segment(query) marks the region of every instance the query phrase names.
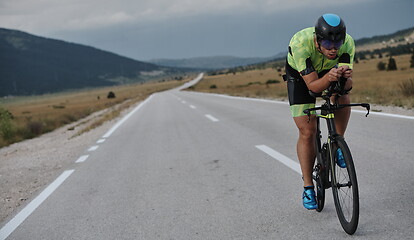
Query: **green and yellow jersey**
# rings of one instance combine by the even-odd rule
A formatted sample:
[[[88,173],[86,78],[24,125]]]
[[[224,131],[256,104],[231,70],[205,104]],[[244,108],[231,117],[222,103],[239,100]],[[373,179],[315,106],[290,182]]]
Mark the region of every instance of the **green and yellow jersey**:
[[[351,36],[347,33],[344,44],[340,48],[337,53],[338,57],[335,59],[331,60],[326,57],[321,53],[317,49],[314,42],[315,27],[309,27],[298,32],[293,36],[290,42],[289,47],[289,52],[287,58],[288,64],[294,69],[303,75],[301,76],[309,74],[313,69],[319,73],[325,70],[331,70],[336,64],[339,67],[343,65],[347,65],[352,69],[353,65],[353,61],[355,53],[355,48],[354,41]],[[346,60],[342,61],[341,56],[345,54],[349,56]]]

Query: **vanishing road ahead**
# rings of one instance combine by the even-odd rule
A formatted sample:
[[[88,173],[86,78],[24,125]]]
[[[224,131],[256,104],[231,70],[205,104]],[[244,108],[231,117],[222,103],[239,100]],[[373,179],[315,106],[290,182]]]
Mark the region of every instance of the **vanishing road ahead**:
[[[297,131],[290,116],[288,104],[282,102],[254,100],[172,90],[152,95],[102,137],[95,146],[85,146],[85,153],[79,153],[78,161],[72,165],[21,212],[1,228],[0,239],[65,239],[337,239],[347,236],[340,226],[329,189],[325,209],[320,213],[305,210],[301,204],[302,183],[296,156],[296,145]],[[360,188],[360,225],[353,239],[406,239],[414,235],[414,118],[405,118],[372,114],[366,118],[363,112],[353,112],[346,138],[354,155]]]

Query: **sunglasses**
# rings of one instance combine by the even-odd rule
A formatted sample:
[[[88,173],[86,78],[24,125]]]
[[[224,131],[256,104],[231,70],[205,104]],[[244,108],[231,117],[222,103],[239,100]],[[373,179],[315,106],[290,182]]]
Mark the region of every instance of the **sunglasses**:
[[[343,43],[342,41],[338,41],[334,42],[329,40],[321,40],[320,43],[320,45],[324,48],[328,50],[332,50],[333,49],[337,50],[341,47]]]

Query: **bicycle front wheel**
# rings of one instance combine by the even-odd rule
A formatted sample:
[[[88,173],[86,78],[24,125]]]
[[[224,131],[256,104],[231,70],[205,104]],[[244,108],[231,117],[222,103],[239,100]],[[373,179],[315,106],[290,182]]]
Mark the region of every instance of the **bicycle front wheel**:
[[[346,233],[352,235],[357,229],[359,218],[359,198],[357,178],[353,160],[349,149],[345,141],[342,137],[338,137],[332,145],[331,158],[332,160],[331,171],[332,189],[336,211],[341,224]],[[337,163],[338,155],[338,148],[341,151],[346,164],[346,168],[341,168]]]

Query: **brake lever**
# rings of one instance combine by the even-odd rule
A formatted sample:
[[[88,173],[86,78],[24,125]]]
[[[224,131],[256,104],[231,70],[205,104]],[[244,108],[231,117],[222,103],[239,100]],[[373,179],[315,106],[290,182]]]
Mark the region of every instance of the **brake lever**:
[[[369,115],[370,111],[370,104],[366,103],[364,103],[361,105],[367,109],[367,114],[364,116],[367,117]]]

